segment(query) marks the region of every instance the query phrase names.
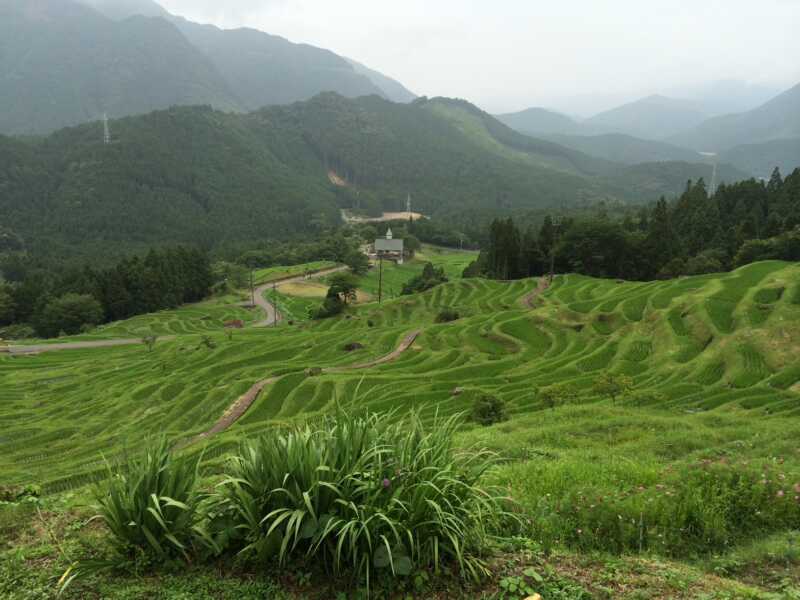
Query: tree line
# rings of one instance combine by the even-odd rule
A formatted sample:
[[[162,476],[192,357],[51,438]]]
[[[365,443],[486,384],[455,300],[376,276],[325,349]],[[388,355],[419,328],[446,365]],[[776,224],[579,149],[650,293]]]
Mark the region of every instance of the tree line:
[[[22,280],[0,284],[0,326],[6,326],[4,332],[7,337],[26,337],[35,334],[42,337],[53,337],[63,334],[75,334],[100,324],[129,318],[133,316],[176,307],[182,304],[200,301],[208,295],[213,283],[211,264],[207,254],[198,249],[180,246],[160,250],[152,249],[144,256],[136,256],[122,260],[112,267],[98,270],[88,267],[66,269],[59,274],[37,270],[27,273]]]
[[[655,204],[627,214],[622,219],[612,219],[602,210],[592,218],[546,218],[538,231],[531,226],[523,230],[510,218],[494,220],[489,227],[487,243],[478,260],[466,269],[465,276],[485,276],[497,279],[515,279],[545,274],[552,268],[559,272],[576,272],[592,276],[644,280],[725,271],[754,261],[771,259],[800,260],[800,168],[784,179],[776,168],[768,182],[752,180],[721,186],[710,195],[704,181],[688,182],[685,192],[673,203],[662,198]]]

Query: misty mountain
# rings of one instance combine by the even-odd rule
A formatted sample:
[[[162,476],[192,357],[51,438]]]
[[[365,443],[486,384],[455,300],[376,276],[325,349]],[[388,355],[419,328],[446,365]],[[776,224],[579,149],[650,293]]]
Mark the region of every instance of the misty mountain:
[[[148,112],[155,108],[178,104],[209,104],[224,110],[239,108],[238,101],[212,63],[171,24],[160,18],[134,17],[121,21],[114,21],[92,9],[69,0],[32,0],[25,2],[1,0],[0,8],[0,131],[10,133],[42,133],[61,127],[97,119],[106,111],[111,117]]]
[[[722,116],[709,119],[689,130],[670,137],[671,142],[696,149],[700,151],[719,152],[741,145],[763,143],[768,141],[800,137],[800,83],[757,108],[744,113]]]
[[[76,0],[79,2],[94,9],[108,17],[114,20],[121,20],[133,16],[141,16],[169,18],[171,15],[162,7],[152,0]]]
[[[703,122],[709,117],[693,102],[653,95],[598,114],[584,121],[583,125],[608,133],[621,133],[641,138],[661,140],[693,127]]]
[[[383,97],[394,102],[407,103],[412,101],[418,97],[399,82],[363,65],[351,59],[347,58],[346,59],[358,74],[365,76],[379,89]]]
[[[731,79],[726,79],[672,89],[666,94],[669,96],[688,99],[694,102],[705,112],[712,116],[745,112],[756,108],[781,93],[781,89],[769,86]]]
[[[628,165],[651,162],[677,161],[688,162],[701,162],[703,157],[695,151],[658,141],[646,140],[623,134],[603,134],[601,135],[551,135],[546,138],[562,145],[596,157]]]
[[[332,52],[304,44],[295,44],[283,38],[252,29],[224,30],[211,25],[201,25],[176,17],[173,22],[189,41],[211,61],[247,110],[253,110],[267,105],[284,104],[307,99],[323,91],[333,91],[349,97],[382,93],[367,77],[357,73],[350,63]]]
[[[662,142],[643,139],[620,133],[603,133],[603,127],[576,121],[567,116],[541,108],[532,108],[516,113],[497,115],[497,119],[515,130],[528,135],[545,138],[564,146],[598,158],[629,165],[640,163],[670,161],[698,162],[703,159],[697,152]]]
[[[758,144],[748,144],[735,147],[720,154],[720,160],[733,165],[760,178],[768,179],[774,168],[778,167],[784,175],[791,173],[795,168],[800,168],[800,137],[795,138],[775,140]]]
[[[398,83],[364,67],[357,69],[347,60],[327,50],[299,44],[252,29],[225,30],[197,24],[171,15],[152,0],[0,0],[0,132],[14,134],[38,134],[96,119],[106,112],[112,117],[140,114],[175,105],[209,105],[224,111],[243,111],[310,98],[323,91],[335,91],[347,97],[374,94],[405,101],[410,93]]]
[[[567,134],[582,135],[588,129],[566,115],[540,107],[534,107],[519,112],[496,115],[496,118],[510,127],[522,133],[535,136],[540,135]]]

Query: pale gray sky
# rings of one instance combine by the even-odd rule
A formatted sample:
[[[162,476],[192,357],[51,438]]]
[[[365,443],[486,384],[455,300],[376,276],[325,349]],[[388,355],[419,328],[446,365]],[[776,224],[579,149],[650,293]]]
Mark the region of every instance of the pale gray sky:
[[[227,28],[247,26],[325,48],[354,59],[395,78],[420,95],[463,97],[493,112],[517,110],[529,106],[548,106],[575,112],[586,111],[582,106],[592,104],[600,109],[650,93],[665,93],[719,79],[736,79],[783,89],[800,81],[800,0],[406,0],[402,2],[383,0],[159,0],[172,13]]]

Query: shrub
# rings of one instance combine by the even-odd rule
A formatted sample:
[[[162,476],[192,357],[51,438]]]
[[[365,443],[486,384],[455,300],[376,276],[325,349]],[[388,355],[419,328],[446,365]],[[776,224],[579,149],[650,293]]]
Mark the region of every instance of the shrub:
[[[478,577],[488,571],[479,556],[485,546],[487,531],[499,527],[505,515],[502,498],[478,486],[479,479],[493,463],[493,457],[485,452],[457,452],[451,442],[458,425],[456,418],[440,422],[427,432],[416,415],[391,424],[387,417],[339,415],[316,424],[307,424],[244,443],[238,456],[228,462],[226,479],[217,487],[210,531],[219,544],[228,543],[244,557],[257,561],[276,560],[283,564],[296,557],[307,556],[320,561],[336,574],[349,569],[365,577],[368,586],[371,574],[379,571],[405,576],[415,569],[430,567],[437,569],[443,561],[454,562],[464,576]]]
[[[407,295],[424,292],[440,284],[448,282],[448,280],[443,267],[436,267],[428,261],[425,265],[421,274],[408,281],[403,287],[401,293],[403,295]]]
[[[35,331],[31,326],[24,324],[14,324],[1,328],[0,329],[0,338],[14,340],[31,338],[35,337]]]
[[[491,396],[486,395],[477,398],[474,403],[472,413],[472,419],[476,422],[486,426],[507,420],[508,417],[505,402],[501,399]]]
[[[341,313],[344,308],[344,303],[338,295],[326,297],[320,306],[311,316],[315,319],[323,319],[335,316]]]
[[[98,518],[103,521],[111,532],[115,548],[121,557],[132,557],[138,554],[154,559],[165,560],[181,557],[188,558],[188,553],[201,531],[197,526],[199,521],[198,504],[199,497],[196,488],[199,461],[174,456],[164,440],[158,444],[146,449],[142,456],[132,459],[119,470],[109,473],[110,479],[96,492],[99,511]]]
[[[567,404],[575,400],[579,396],[577,391],[570,383],[564,383],[560,384],[555,384],[539,389],[537,395],[545,406],[553,410],[558,406]]]
[[[446,323],[455,321],[460,319],[460,314],[457,310],[451,309],[444,309],[438,313],[435,319],[435,323]]]

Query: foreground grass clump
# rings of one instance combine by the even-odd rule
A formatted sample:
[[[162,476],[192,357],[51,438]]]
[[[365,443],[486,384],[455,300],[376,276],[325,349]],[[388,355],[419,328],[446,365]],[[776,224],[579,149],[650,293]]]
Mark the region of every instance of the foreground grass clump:
[[[399,420],[392,416],[356,416],[340,413],[317,423],[300,425],[243,443],[239,451],[226,462],[222,481],[209,493],[200,493],[198,459],[174,456],[163,442],[131,461],[99,488],[99,518],[109,530],[114,557],[81,561],[61,578],[66,587],[76,577],[110,569],[159,564],[193,563],[234,557],[252,565],[299,564],[312,560],[337,576],[351,574],[369,587],[372,575],[406,576],[423,569],[454,568],[465,579],[477,581],[490,573],[482,557],[492,536],[514,521],[505,508],[508,500],[491,490],[482,488],[478,483],[494,462],[494,455],[486,451],[458,450],[451,440],[461,421],[455,417],[436,422],[428,431],[416,414]]]
[[[415,414],[397,422],[381,416],[356,417],[342,414],[316,425],[299,426],[282,433],[272,433],[242,445],[241,452],[228,462],[228,477],[217,488],[210,531],[239,554],[258,562],[277,559],[282,565],[299,557],[316,557],[336,573],[351,571],[361,575],[367,582],[374,571],[406,576],[418,568],[433,567],[436,571],[444,563],[454,563],[465,578],[478,579],[488,572],[480,556],[492,531],[500,528],[507,515],[503,498],[479,486],[479,480],[494,462],[489,453],[457,450],[451,441],[459,421],[453,417],[427,430]]]
[[[180,556],[187,558],[200,531],[198,527],[199,517],[198,509],[199,497],[197,485],[199,461],[172,455],[166,442],[162,440],[159,444],[147,449],[142,456],[133,458],[124,469],[111,475],[104,486],[98,489],[99,517],[110,530],[115,548],[121,557],[133,557],[137,554],[143,554],[162,560],[171,559]]]

